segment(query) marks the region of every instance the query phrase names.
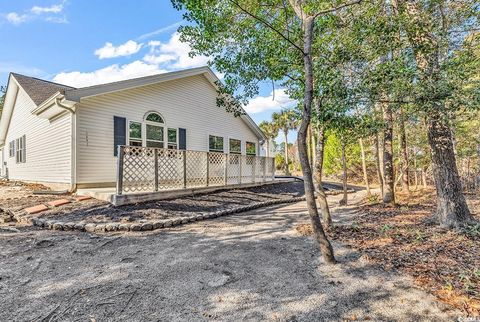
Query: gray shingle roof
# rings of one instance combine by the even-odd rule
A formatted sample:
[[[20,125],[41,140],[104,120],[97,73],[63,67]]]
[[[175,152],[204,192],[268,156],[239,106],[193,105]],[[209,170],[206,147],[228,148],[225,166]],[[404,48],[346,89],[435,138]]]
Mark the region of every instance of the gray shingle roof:
[[[13,73],[12,74],[21,86],[27,93],[36,105],[38,106],[57,92],[64,93],[65,90],[72,89],[76,88],[72,87],[40,79],[19,74]]]

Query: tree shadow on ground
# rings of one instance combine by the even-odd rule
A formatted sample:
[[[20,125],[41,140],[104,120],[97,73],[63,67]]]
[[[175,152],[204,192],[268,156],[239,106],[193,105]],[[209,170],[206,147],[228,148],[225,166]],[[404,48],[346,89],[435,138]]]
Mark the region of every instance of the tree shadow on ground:
[[[99,321],[133,320],[138,321],[163,320],[219,320],[334,321],[348,319],[384,321],[448,320],[425,294],[413,288],[401,277],[388,273],[361,261],[358,255],[339,245],[334,245],[342,265],[325,266],[319,258],[318,250],[312,239],[295,234],[293,225],[309,220],[301,207],[293,205],[287,207],[276,207],[149,233],[106,236],[91,235],[86,233],[38,231],[32,234],[6,238],[0,235],[0,253],[2,264],[0,268],[0,292],[3,298],[0,320],[30,320],[73,321],[95,319]],[[395,287],[396,283],[404,283],[405,287]]]

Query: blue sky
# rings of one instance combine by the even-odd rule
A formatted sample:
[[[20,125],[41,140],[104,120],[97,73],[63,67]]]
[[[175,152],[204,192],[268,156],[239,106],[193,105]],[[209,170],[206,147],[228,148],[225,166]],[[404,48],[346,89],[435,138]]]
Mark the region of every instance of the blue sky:
[[[174,9],[169,0],[114,1],[72,0],[20,0],[14,1],[0,0],[0,32],[2,44],[0,48],[0,84],[6,85],[9,71],[56,81],[78,87],[205,65],[208,57],[197,57],[193,59],[188,57],[189,45],[180,42],[176,30],[183,23],[182,14]],[[270,120],[271,112],[293,105],[281,88],[277,88],[275,94],[276,100],[272,100],[272,84],[265,84],[257,98],[252,99],[246,109],[255,121]],[[290,140],[295,139],[292,132]]]

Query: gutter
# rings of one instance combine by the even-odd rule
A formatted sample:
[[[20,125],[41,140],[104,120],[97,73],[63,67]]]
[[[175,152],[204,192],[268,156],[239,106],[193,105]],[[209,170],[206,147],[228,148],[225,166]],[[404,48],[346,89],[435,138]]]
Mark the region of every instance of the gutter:
[[[63,104],[62,101],[64,98],[55,97],[55,104],[60,107],[68,111],[71,115],[71,178],[70,183],[71,183],[70,187],[69,192],[74,192],[76,189],[76,113],[74,109]]]

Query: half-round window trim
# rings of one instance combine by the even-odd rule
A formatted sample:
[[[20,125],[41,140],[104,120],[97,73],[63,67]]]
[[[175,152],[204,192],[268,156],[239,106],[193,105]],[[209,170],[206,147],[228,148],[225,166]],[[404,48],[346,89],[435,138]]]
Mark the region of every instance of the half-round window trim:
[[[144,121],[146,122],[150,122],[156,124],[166,124],[165,119],[162,114],[156,111],[148,111],[144,116]],[[147,120],[147,117],[151,114],[157,114],[162,120],[162,122],[158,122]]]

